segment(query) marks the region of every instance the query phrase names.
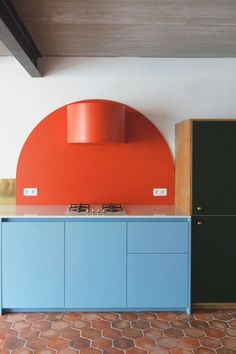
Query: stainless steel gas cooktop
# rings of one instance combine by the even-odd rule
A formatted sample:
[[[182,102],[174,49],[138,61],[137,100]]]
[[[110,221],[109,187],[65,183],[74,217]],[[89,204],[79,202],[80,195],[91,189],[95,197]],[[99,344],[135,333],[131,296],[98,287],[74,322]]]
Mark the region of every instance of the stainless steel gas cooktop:
[[[122,215],[126,214],[125,210],[121,204],[116,204],[110,203],[94,205],[90,204],[78,203],[80,204],[71,204],[68,209],[67,214],[68,215],[93,215],[97,216],[101,215]]]

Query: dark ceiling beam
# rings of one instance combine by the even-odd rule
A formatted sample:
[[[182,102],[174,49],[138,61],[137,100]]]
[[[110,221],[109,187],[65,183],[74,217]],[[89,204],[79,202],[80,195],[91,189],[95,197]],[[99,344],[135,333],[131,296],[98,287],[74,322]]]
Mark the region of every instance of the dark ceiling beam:
[[[2,41],[12,54],[32,77],[42,77],[42,76],[38,68],[38,59],[41,55],[39,51],[33,41],[31,37],[17,13],[15,9],[10,0],[0,0],[0,38]]]

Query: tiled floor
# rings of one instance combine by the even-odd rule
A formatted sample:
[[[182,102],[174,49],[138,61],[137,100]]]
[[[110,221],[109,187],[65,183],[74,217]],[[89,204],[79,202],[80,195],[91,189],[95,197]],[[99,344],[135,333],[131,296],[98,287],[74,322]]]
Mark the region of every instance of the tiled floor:
[[[183,313],[35,313],[25,314],[19,313],[0,316],[0,354],[14,353],[19,354],[52,354],[56,353],[63,354],[96,354],[100,353],[107,354],[120,354],[125,353],[134,354],[157,353],[186,354],[190,353],[205,354],[209,353],[230,354],[236,353],[236,309],[231,311],[195,312],[190,317]]]

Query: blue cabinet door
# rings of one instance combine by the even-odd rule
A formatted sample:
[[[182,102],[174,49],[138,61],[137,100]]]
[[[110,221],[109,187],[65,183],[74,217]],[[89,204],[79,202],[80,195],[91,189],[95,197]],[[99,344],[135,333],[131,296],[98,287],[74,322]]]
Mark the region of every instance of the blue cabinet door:
[[[183,309],[188,306],[188,254],[128,254],[127,267],[128,271],[127,278],[127,306],[131,308]]]
[[[67,222],[65,228],[65,277],[66,281],[65,286],[65,304],[67,308],[120,308],[126,306],[126,223],[120,222]]]
[[[64,223],[56,222],[2,222],[2,302],[3,308],[57,308],[64,307]]]

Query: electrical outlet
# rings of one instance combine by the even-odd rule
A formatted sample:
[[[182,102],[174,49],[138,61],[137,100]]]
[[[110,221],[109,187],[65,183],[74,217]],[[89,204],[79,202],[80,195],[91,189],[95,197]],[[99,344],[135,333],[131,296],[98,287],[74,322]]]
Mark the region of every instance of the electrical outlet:
[[[153,188],[153,196],[158,197],[163,197],[167,196],[167,192],[168,192],[167,188]]]
[[[24,188],[23,192],[24,196],[37,196],[38,194],[38,188]]]

